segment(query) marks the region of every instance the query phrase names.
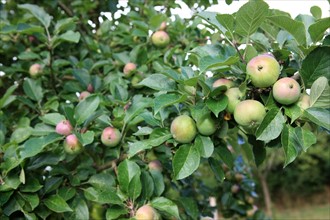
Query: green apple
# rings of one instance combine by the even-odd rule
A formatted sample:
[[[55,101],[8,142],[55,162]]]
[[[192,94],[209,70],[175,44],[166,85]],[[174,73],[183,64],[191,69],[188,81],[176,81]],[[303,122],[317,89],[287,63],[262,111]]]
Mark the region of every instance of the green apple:
[[[216,125],[215,121],[211,116],[210,114],[206,114],[197,121],[196,125],[199,133],[206,136],[212,135],[216,130]]]
[[[246,72],[250,77],[252,83],[255,87],[262,88],[268,87],[274,84],[277,80],[280,74],[280,66],[276,59],[273,57],[267,54],[263,54],[255,57],[251,59],[248,63],[246,68]]]
[[[159,220],[161,219],[158,213],[154,208],[147,204],[141,207],[136,211],[135,215],[135,219],[138,220]]]
[[[102,220],[106,217],[104,216],[105,210],[101,204],[95,203],[94,203],[91,208],[91,209],[90,213],[91,219],[96,220]]]
[[[120,131],[116,128],[112,127],[108,127],[104,129],[101,135],[101,142],[106,146],[110,147],[114,147],[118,145],[121,140],[121,135]]]
[[[64,142],[64,149],[66,153],[71,154],[77,154],[81,152],[83,148],[81,144],[76,136],[77,135],[71,134],[67,136]]]
[[[181,115],[177,117],[172,121],[170,129],[172,135],[175,140],[180,143],[190,143],[195,137],[197,133],[196,125],[194,121],[190,116],[186,115]]]
[[[242,126],[248,128],[255,128],[260,125],[266,114],[265,108],[263,104],[258,101],[254,100],[245,100],[237,104],[237,105],[234,112],[234,118],[237,123]]]
[[[307,94],[305,93],[301,95],[297,103],[297,104],[300,108],[304,110],[310,107],[310,96]]]
[[[151,36],[151,40],[153,44],[157,47],[161,47],[159,48],[165,47],[169,44],[170,40],[170,38],[168,34],[164,31],[160,30],[161,31],[157,31]]]
[[[228,99],[228,103],[227,108],[226,107],[227,112],[232,113],[234,112],[236,105],[242,101],[244,97],[244,94],[238,89],[240,88],[235,87],[233,88],[229,88],[225,93]]]
[[[289,105],[294,103],[298,101],[300,97],[301,91],[300,85],[297,81],[293,79],[288,77],[284,77],[284,78],[279,79],[273,86],[272,90],[274,99],[279,103],[283,105]]]
[[[213,88],[219,87],[222,86],[226,86],[227,90],[230,88],[234,87],[235,86],[234,82],[228,79],[224,78],[219,78],[221,79],[217,79],[213,84]]]

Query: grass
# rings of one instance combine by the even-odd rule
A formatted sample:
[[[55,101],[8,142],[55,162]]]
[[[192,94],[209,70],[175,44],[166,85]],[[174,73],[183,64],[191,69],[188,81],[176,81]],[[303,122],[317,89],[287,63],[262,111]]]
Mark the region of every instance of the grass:
[[[299,207],[292,209],[280,209],[278,208],[274,210],[273,216],[273,220],[330,220],[330,203],[326,204],[318,205],[311,205]]]

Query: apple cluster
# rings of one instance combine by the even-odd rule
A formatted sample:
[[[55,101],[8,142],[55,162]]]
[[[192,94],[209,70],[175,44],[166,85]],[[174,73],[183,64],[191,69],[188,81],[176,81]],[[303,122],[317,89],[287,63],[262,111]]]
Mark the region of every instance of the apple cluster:
[[[63,120],[58,123],[57,124],[55,130],[58,134],[66,136],[64,143],[64,149],[66,153],[71,154],[77,154],[81,152],[82,150],[82,146],[75,134],[72,134],[73,128],[71,124],[68,120]]]

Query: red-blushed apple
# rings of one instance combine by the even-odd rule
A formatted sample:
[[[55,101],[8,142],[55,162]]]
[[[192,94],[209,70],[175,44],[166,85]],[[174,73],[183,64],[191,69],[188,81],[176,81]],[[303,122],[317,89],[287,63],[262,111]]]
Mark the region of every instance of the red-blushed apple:
[[[135,72],[137,67],[135,63],[129,62],[130,63],[126,63],[123,69],[123,72],[126,77],[129,77],[130,76]]]
[[[219,78],[221,79],[217,79],[215,82],[214,80],[213,87],[214,88],[222,86],[226,86],[227,90],[235,86],[234,82],[231,80],[224,78]]]
[[[232,113],[234,112],[236,105],[242,101],[244,97],[244,93],[243,93],[238,89],[240,88],[235,87],[233,88],[231,88],[226,91],[225,94],[227,96],[228,100],[228,104],[226,108],[227,112]]]
[[[242,126],[248,128],[255,128],[260,125],[266,114],[265,108],[263,104],[258,101],[254,100],[245,100],[237,104],[237,105],[234,112],[234,118],[237,123]]]
[[[64,150],[69,154],[77,154],[81,152],[82,150],[83,149],[81,144],[75,134],[70,134],[65,138],[64,145]]]
[[[56,133],[67,136],[68,135],[72,133],[73,128],[68,120],[63,120],[59,122],[56,126]]]
[[[41,75],[42,71],[43,70],[41,65],[37,63],[36,63],[32,65],[31,65],[29,69],[29,73],[31,77],[36,77],[40,75]]]
[[[170,129],[172,135],[175,140],[180,143],[190,143],[195,137],[197,133],[196,125],[194,121],[190,116],[186,115],[181,115],[177,117],[172,121]]]
[[[149,170],[155,170],[161,172],[162,172],[163,168],[161,162],[158,160],[153,160],[148,163]]]
[[[88,92],[93,93],[94,91],[93,85],[92,84],[88,84],[87,89]]]
[[[160,24],[159,29],[160,31],[164,31],[166,29],[167,25],[166,21],[164,21]]]
[[[159,48],[165,47],[169,44],[170,40],[170,38],[168,34],[164,31],[159,30],[161,31],[157,31],[151,36],[151,40],[153,44],[157,47],[161,47]]]
[[[79,97],[79,101],[82,101],[83,100],[90,95],[90,92],[86,91],[84,91],[80,93]]]
[[[148,205],[144,205],[137,210],[135,214],[135,219],[138,220],[159,220],[161,219],[158,213],[154,208],[147,204]]]
[[[252,83],[255,87],[262,88],[268,87],[274,84],[277,80],[280,74],[280,66],[276,59],[272,56],[263,54],[255,57],[251,59],[248,63],[246,68],[246,72],[250,77]]]
[[[310,96],[307,94],[305,93],[301,95],[297,103],[297,107],[298,106],[302,109],[304,110],[310,107]]]
[[[299,83],[295,80],[291,78],[287,77],[285,77],[280,79],[273,85],[273,89],[272,90],[274,99],[279,103],[283,105],[289,105],[294,103],[298,101],[301,93],[301,89]]]
[[[215,121],[210,114],[206,114],[198,120],[196,124],[198,132],[203,135],[206,136],[212,135],[216,130],[216,125]]]
[[[106,146],[110,147],[114,147],[118,145],[121,140],[121,135],[120,131],[116,128],[112,127],[106,127],[103,131],[101,137],[101,142]]]

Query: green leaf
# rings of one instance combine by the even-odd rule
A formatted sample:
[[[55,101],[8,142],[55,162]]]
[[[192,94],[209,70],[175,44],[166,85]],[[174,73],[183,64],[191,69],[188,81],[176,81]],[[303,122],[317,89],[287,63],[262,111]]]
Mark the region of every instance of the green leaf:
[[[50,144],[60,140],[63,138],[62,136],[55,133],[52,133],[48,135],[43,137],[37,138],[31,138],[27,141],[24,144],[20,149],[20,154],[21,160],[34,156],[40,153],[44,148]]]
[[[4,108],[7,104],[7,102],[11,96],[13,92],[17,89],[18,85],[14,85],[10,86],[6,91],[5,94],[3,94],[0,100],[0,110],[3,106]]]
[[[200,162],[200,154],[196,146],[192,145],[187,145],[187,144],[179,147],[179,148],[176,152],[173,158],[173,164],[174,178],[177,180],[185,178],[192,174],[198,167]]]
[[[18,144],[26,140],[31,136],[32,132],[32,128],[30,127],[20,127],[15,130],[14,131],[11,136],[10,141],[13,142],[17,143]]]
[[[328,108],[330,107],[330,87],[326,78],[322,76],[322,77],[319,78],[312,84],[310,94],[310,105],[311,107]]]
[[[155,90],[164,91],[176,91],[177,89],[175,81],[174,81],[166,76],[162,74],[153,74],[149,76],[141,81],[138,85],[142,85],[153,89]]]
[[[107,209],[106,214],[106,220],[112,220],[117,219],[122,215],[124,215],[128,213],[128,210],[126,208],[118,206],[111,206],[111,207]]]
[[[43,91],[41,85],[41,81],[39,80],[35,80],[28,78],[24,81],[23,86],[23,88],[26,95],[30,98],[35,101],[41,101],[43,97]]]
[[[318,20],[313,24],[309,26],[308,31],[313,41],[313,42],[317,42],[321,40],[322,40],[323,36],[325,35],[325,31],[329,28],[330,28],[330,17],[326,17],[328,18],[325,18]]]
[[[20,193],[20,194],[25,201],[27,206],[28,204],[29,208],[29,212],[30,210],[32,211],[39,205],[40,199],[39,201],[39,196],[36,194],[24,193]]]
[[[330,57],[330,47],[318,47],[309,54],[307,56],[303,61],[300,73],[306,88],[310,88],[314,81],[316,81],[319,77],[323,76],[327,78],[328,81],[330,81],[330,67],[329,63]]]
[[[76,196],[73,201],[71,206],[74,211],[74,218],[77,219],[83,219],[87,217],[85,216],[89,216],[89,212],[88,207],[84,199],[79,198],[81,197]]]
[[[227,146],[223,145],[221,145],[215,148],[215,149],[217,153],[223,162],[231,169],[233,168],[234,164],[234,160],[233,156],[229,150],[228,150]]]
[[[55,26],[54,31],[55,34],[59,34],[61,32],[65,30],[71,29],[71,30],[75,28],[75,24],[78,20],[78,18],[76,17],[68,17],[70,18],[65,18],[57,21]]]
[[[131,105],[126,112],[124,120],[124,123],[127,123],[131,121],[134,117],[138,115],[145,110],[145,108],[152,106],[152,99],[148,98],[145,98],[141,95],[135,95],[132,100],[132,104]]]
[[[214,12],[203,11],[203,12],[198,13],[197,16],[201,17],[203,19],[219,30],[221,32],[224,34],[226,33],[226,28],[222,26],[219,22],[216,17],[218,13]]]
[[[65,118],[63,115],[62,115],[58,113],[49,113],[47,114],[46,114],[40,117],[41,120],[46,124],[53,125],[55,126],[60,122],[66,119]]]
[[[18,5],[18,8],[27,10],[37,19],[41,22],[46,29],[49,27],[52,19],[52,17],[44,11],[44,9],[36,5],[30,4],[20,4],[22,5]]]
[[[116,190],[113,188],[108,188],[110,187],[105,188],[101,188],[89,187],[85,189],[83,189],[85,198],[88,200],[102,204],[108,204],[108,203],[112,204],[116,204],[120,205],[122,204],[122,200],[119,197]]]
[[[293,20],[289,17],[282,15],[279,15],[275,16],[271,16],[266,18],[269,20],[275,25],[285,30],[291,34],[294,37],[298,44],[303,45],[301,46],[306,46],[306,33],[304,24],[302,22]]]
[[[71,30],[68,31],[60,35],[53,38],[52,43],[52,47],[54,48],[56,47],[63,42],[67,42],[78,43],[80,39],[80,34],[79,32],[75,32]]]
[[[228,14],[217,14],[216,17],[217,21],[229,32],[232,34],[234,31],[234,17],[232,15]]]
[[[199,150],[201,156],[205,158],[209,158],[212,154],[214,150],[214,146],[212,141],[210,137],[206,137],[201,135],[197,135],[197,137],[195,139],[195,144],[194,142],[195,147]]]
[[[281,110],[277,109],[270,109],[272,110],[268,111],[265,117],[260,125],[257,130],[256,133],[257,140],[261,140],[267,142],[271,140],[275,139],[280,135],[283,128],[284,124],[286,121],[285,117],[283,115]]]
[[[329,114],[330,116],[330,111],[329,109],[319,108],[311,107],[313,108],[309,108],[304,111],[303,116],[307,118],[312,122],[318,125],[327,129],[328,130],[330,130],[330,119]]]
[[[25,51],[21,53],[20,53],[18,57],[20,60],[29,60],[40,59],[40,58],[39,54],[34,53],[30,51]]]
[[[98,107],[100,103],[100,99],[98,96],[94,95],[90,95],[79,103],[76,107],[75,110],[75,118],[77,122],[78,125],[82,124],[89,116],[95,112]]]
[[[219,69],[228,68],[228,66],[232,65],[238,62],[239,60],[239,58],[235,56],[226,57],[222,56],[218,55],[220,56],[206,56],[201,58],[199,62],[200,73],[202,73],[209,69]]]
[[[224,110],[226,109],[228,102],[228,97],[225,95],[221,95],[219,98],[219,100],[217,100],[210,98],[206,100],[206,104],[209,109],[213,112],[216,117],[218,117],[219,113]]]
[[[261,165],[265,159],[266,157],[266,151],[265,147],[261,146],[253,145],[253,152],[255,163],[257,167]]]
[[[154,182],[153,179],[149,173],[145,171],[142,171],[141,175],[141,179],[142,189],[141,196],[143,200],[147,200],[150,199],[154,192],[155,188]]]
[[[154,184],[154,194],[157,196],[159,196],[164,192],[165,188],[164,180],[163,176],[160,171],[155,170],[151,170],[149,171],[153,180]]]
[[[176,219],[180,219],[179,212],[178,208],[176,204],[170,200],[164,197],[160,197],[153,199],[151,202],[151,206],[156,209],[165,217],[170,218],[168,217],[173,217]]]
[[[124,193],[128,193],[129,191],[129,185],[131,181],[136,175],[140,176],[141,170],[140,172],[140,167],[134,162],[127,159],[126,159],[119,164],[118,169],[118,180],[120,187],[120,188]]]
[[[163,94],[156,97],[155,96],[154,103],[154,115],[156,115],[161,109],[174,104],[183,102],[187,99],[187,95],[171,94]]]
[[[220,162],[214,158],[213,157],[209,157],[211,158],[208,158],[209,166],[210,164],[211,169],[213,172],[217,180],[221,183],[222,183],[225,178],[225,175],[222,167]]]
[[[70,212],[72,212],[73,211],[63,198],[58,195],[52,195],[45,199],[44,198],[44,203],[47,207],[48,208],[53,211],[57,213]]]
[[[286,115],[291,118],[291,124],[302,115],[302,112],[300,107],[296,105],[291,105],[289,106],[284,106],[285,111],[285,115]]]
[[[100,174],[95,174],[90,177],[88,181],[88,183],[92,185],[92,186],[96,188],[103,189],[101,188],[114,187],[115,185],[115,180],[113,176],[107,173],[98,173]]]
[[[42,26],[38,26],[24,23],[20,23],[16,25],[7,25],[3,27],[0,31],[1,34],[10,34],[14,33],[29,34],[44,33],[44,29]]]
[[[142,190],[142,186],[140,178],[140,173],[137,173],[131,180],[129,184],[128,190],[128,194],[131,199],[136,200],[140,195]]]
[[[263,1],[249,1],[249,2],[245,4],[240,8],[236,14],[236,33],[237,33],[243,36],[249,36],[254,33],[258,29],[265,19],[268,13],[268,4]]]
[[[300,127],[296,127],[295,130],[295,134],[298,141],[299,139],[300,146],[304,152],[306,152],[308,148],[317,142],[316,136],[311,131],[307,130],[304,129]]]
[[[322,11],[320,7],[316,6],[312,6],[310,9],[311,14],[317,19],[320,19],[322,16]]]
[[[181,197],[179,200],[179,201],[184,208],[185,212],[193,219],[198,219],[199,213],[198,207],[197,205],[197,201],[192,197]]]

